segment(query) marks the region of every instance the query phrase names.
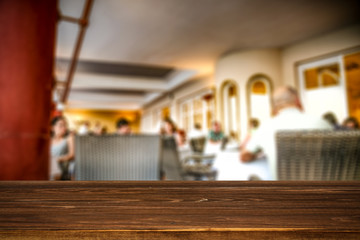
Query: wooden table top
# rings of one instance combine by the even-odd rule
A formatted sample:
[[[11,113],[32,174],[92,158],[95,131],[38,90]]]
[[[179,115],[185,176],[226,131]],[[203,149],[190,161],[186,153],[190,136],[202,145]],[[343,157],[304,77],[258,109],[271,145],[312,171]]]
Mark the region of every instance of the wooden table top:
[[[98,237],[100,239],[182,239],[186,238],[207,239],[240,239],[245,238],[292,239],[310,237],[329,239],[360,239],[360,182],[214,182],[172,182],[168,181],[138,182],[80,182],[76,181],[48,182],[37,181],[31,182],[20,181],[16,182],[0,182],[0,239],[37,239],[37,237],[67,239],[89,239]]]

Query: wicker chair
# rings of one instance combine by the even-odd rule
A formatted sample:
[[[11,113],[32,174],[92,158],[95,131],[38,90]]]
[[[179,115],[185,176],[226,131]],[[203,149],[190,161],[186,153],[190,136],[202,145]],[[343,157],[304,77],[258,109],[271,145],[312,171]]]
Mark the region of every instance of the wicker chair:
[[[159,180],[160,176],[161,138],[157,135],[133,135],[129,136],[111,135],[106,136],[77,136],[75,140],[75,179],[78,180]]]
[[[278,180],[360,180],[360,131],[281,131],[276,134],[278,165]]]
[[[196,153],[202,154],[204,152],[206,141],[206,137],[201,137],[197,138],[194,138],[190,139],[190,142],[191,150]]]
[[[162,157],[161,166],[162,174],[164,174],[166,180],[201,180],[206,179],[211,180],[215,180],[216,175],[216,171],[212,169],[211,164],[207,164],[215,158],[215,155],[211,155],[193,154],[189,156],[182,160],[180,159],[175,140],[173,137],[164,137],[162,141]]]
[[[161,167],[161,171],[162,177],[160,178],[167,180],[185,180],[185,173],[182,167],[182,166],[177,149],[176,140],[172,137],[163,137],[162,140],[162,148]]]

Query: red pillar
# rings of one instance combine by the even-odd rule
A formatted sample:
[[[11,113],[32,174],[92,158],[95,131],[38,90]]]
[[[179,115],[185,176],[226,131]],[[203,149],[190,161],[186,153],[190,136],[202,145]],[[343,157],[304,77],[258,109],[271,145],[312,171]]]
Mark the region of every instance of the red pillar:
[[[26,1],[0,0],[0,130],[0,180],[43,180],[48,179],[49,145],[49,127],[51,104],[51,92],[53,75],[55,40],[57,13],[57,0],[38,0]]]

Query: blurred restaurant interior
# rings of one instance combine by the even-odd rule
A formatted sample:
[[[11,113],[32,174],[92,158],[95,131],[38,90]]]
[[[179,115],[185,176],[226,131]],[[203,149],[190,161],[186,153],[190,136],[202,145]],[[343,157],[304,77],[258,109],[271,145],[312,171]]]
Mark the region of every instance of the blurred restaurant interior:
[[[303,112],[319,119],[330,113],[336,120],[333,131],[345,132],[355,138],[348,150],[355,158],[359,157],[360,85],[360,2],[356,0],[333,1],[329,0],[269,0],[101,0],[15,1],[0,1],[0,161],[0,180],[243,180],[265,180],[288,179],[275,176],[268,162],[266,152],[258,152],[254,161],[240,160],[255,130],[262,127],[277,114],[273,105],[272,96],[276,89],[286,86],[296,89]],[[348,164],[354,172],[352,179],[360,180],[360,160]],[[56,127],[64,128],[64,136],[57,138]],[[59,145],[64,140],[66,153],[62,155]],[[313,146],[321,141],[305,140]],[[335,155],[341,158],[339,151],[346,148],[340,146]],[[353,121],[351,129],[347,124],[348,119]],[[314,153],[309,153],[313,160],[318,156]],[[349,179],[343,176],[334,180]]]

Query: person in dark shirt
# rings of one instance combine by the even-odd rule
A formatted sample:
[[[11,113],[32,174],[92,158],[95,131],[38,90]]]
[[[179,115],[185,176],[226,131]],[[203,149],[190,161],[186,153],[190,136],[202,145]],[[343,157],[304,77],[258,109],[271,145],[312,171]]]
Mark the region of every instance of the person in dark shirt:
[[[118,120],[116,124],[116,129],[117,127],[116,133],[120,135],[128,135],[132,133],[128,120],[124,119],[126,118],[122,118]]]
[[[343,129],[350,130],[358,130],[359,128],[359,123],[355,117],[349,117],[345,119],[342,125]]]
[[[334,113],[330,112],[328,112],[323,115],[323,119],[330,123],[336,131],[337,130],[338,130],[342,128],[338,123],[337,119]]]

